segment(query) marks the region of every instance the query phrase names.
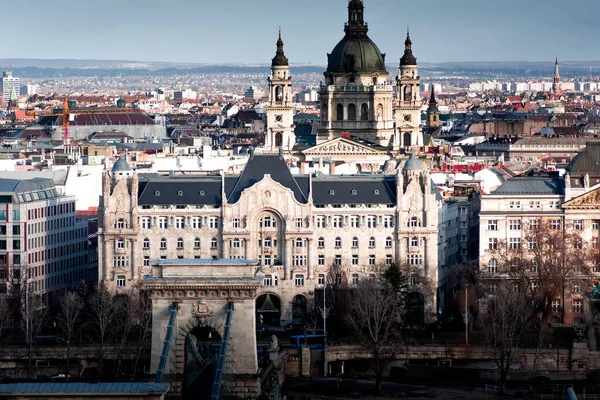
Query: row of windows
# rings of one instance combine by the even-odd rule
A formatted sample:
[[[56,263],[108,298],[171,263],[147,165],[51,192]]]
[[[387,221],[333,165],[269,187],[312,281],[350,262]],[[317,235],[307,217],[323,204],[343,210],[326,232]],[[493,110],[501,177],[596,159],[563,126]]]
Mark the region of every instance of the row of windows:
[[[518,219],[510,219],[508,222],[509,230],[522,230],[522,220]],[[562,223],[560,219],[553,219],[548,221],[549,223],[549,228],[553,230],[557,230],[561,229]],[[499,220],[488,220],[487,231],[499,231]],[[571,221],[573,231],[574,229],[579,231],[584,229],[584,220],[580,219],[576,220]],[[530,219],[528,222],[528,229],[533,230],[539,229],[540,225],[540,219]],[[591,226],[593,230],[600,230],[600,220],[593,220]]]
[[[231,247],[243,247],[243,241],[239,239],[235,239],[230,242]],[[159,242],[159,247],[162,251],[167,249],[167,238],[162,238]],[[184,238],[177,238],[176,245],[177,249],[184,249]],[[218,242],[217,238],[212,238],[210,244],[210,249],[218,249]],[[201,238],[194,238],[194,249],[201,249]],[[142,241],[143,249],[150,249],[150,239],[146,238]],[[116,246],[118,248],[125,248],[125,241],[122,239],[118,239]]]
[[[357,106],[351,102],[347,107],[347,120],[352,121],[357,121]],[[369,106],[366,102],[360,105],[360,120],[365,121],[369,121]],[[344,120],[344,108],[343,104],[339,103],[336,107],[336,118],[339,122]],[[378,110],[381,109],[381,114],[383,109],[383,104],[378,104]]]
[[[334,241],[334,248],[342,248],[342,240],[340,237],[336,237]],[[390,236],[385,239],[385,248],[389,248],[393,246],[393,240]],[[325,238],[321,237],[317,241],[317,247],[321,249],[325,247]],[[368,247],[371,248],[376,248],[376,239],[373,237],[369,238]],[[359,248],[359,240],[356,236],[352,239],[351,246],[353,248]]]
[[[185,217],[176,217],[174,220],[174,225],[175,229],[185,229],[186,226]],[[157,219],[157,225],[159,229],[168,229],[169,225],[169,218],[165,217],[161,217]],[[193,217],[191,220],[191,227],[194,229],[201,229],[203,225],[202,217]],[[208,224],[209,228],[214,229],[218,229],[220,225],[220,221],[218,217],[210,217],[208,220]],[[152,225],[151,218],[147,217],[141,218],[141,229],[152,229]],[[120,225],[117,220],[117,229],[124,229],[128,226],[124,223]],[[239,226],[239,219],[238,221],[238,228]]]
[[[522,239],[518,237],[511,237],[508,241],[508,248],[512,250],[520,250],[522,247]],[[498,250],[499,246],[499,240],[496,238],[488,238],[488,250]],[[575,238],[570,245],[572,245],[575,250],[582,250],[584,245],[584,241],[579,238]],[[538,243],[536,238],[531,239],[527,240],[527,247],[531,250],[538,248]],[[596,249],[598,245],[598,242],[594,240],[593,244]]]
[[[528,207],[528,208],[533,209],[538,209],[542,207],[542,202],[540,201],[535,200],[529,201],[528,206],[522,205],[521,201],[516,200],[514,201],[509,201],[509,208],[512,209],[524,209]],[[561,203],[560,204],[560,200],[550,200],[548,203],[549,207],[554,208],[559,208]]]
[[[343,216],[333,216],[331,219],[331,223],[334,228],[343,228],[345,224]],[[360,228],[361,224],[361,216],[350,216],[348,219],[348,225],[352,228]],[[377,228],[378,225],[377,220],[377,216],[366,216],[366,228]],[[394,228],[394,216],[383,216],[383,228]],[[316,222],[317,228],[326,228],[327,224],[327,216],[316,216]],[[412,226],[416,227],[421,225],[416,217],[409,222],[408,226]]]

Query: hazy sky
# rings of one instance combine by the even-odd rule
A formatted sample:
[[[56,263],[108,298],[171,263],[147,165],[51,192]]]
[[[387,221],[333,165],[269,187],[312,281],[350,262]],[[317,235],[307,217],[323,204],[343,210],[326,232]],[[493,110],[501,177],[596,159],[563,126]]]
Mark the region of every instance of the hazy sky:
[[[2,42],[0,58],[61,58],[191,62],[198,63],[267,63],[274,54],[278,26],[282,26],[286,53],[292,63],[326,63],[326,55],[343,36],[343,25],[347,17],[347,0],[25,0],[11,1],[0,1],[2,17]],[[365,0],[365,18],[370,28],[370,36],[387,55],[388,63],[396,62],[402,54],[406,25],[410,23],[415,53],[420,62],[466,61],[549,61],[557,55],[562,60],[587,61],[600,59],[600,23],[597,18],[600,8],[600,0]]]

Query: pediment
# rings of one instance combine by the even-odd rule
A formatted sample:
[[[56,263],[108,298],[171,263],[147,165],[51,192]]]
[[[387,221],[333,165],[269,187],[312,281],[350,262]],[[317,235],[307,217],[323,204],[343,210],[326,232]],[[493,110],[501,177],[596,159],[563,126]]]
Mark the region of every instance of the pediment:
[[[593,190],[575,198],[570,200],[562,205],[563,208],[574,209],[600,209],[600,187]]]
[[[357,155],[382,155],[384,152],[375,149],[367,144],[361,143],[345,138],[337,138],[310,148],[302,152],[307,155],[338,155],[342,154]]]

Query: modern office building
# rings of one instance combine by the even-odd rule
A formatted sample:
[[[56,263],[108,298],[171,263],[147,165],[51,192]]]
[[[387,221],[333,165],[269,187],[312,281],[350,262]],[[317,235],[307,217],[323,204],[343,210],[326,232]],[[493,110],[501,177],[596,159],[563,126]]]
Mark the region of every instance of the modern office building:
[[[2,78],[1,83],[0,91],[2,94],[2,98],[3,102],[7,103],[10,101],[12,96],[16,96],[18,98],[20,95],[20,79],[13,76],[11,71],[5,71]]]

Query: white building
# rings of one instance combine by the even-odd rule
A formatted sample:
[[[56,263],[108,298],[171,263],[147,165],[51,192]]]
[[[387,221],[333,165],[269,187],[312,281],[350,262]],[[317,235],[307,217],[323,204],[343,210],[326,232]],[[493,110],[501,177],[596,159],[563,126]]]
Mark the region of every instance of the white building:
[[[4,102],[8,102],[11,100],[11,96],[16,96],[16,98],[20,97],[20,79],[16,77],[13,77],[12,72],[8,71],[4,71],[3,75],[0,88],[0,92],[2,93],[2,99]]]

